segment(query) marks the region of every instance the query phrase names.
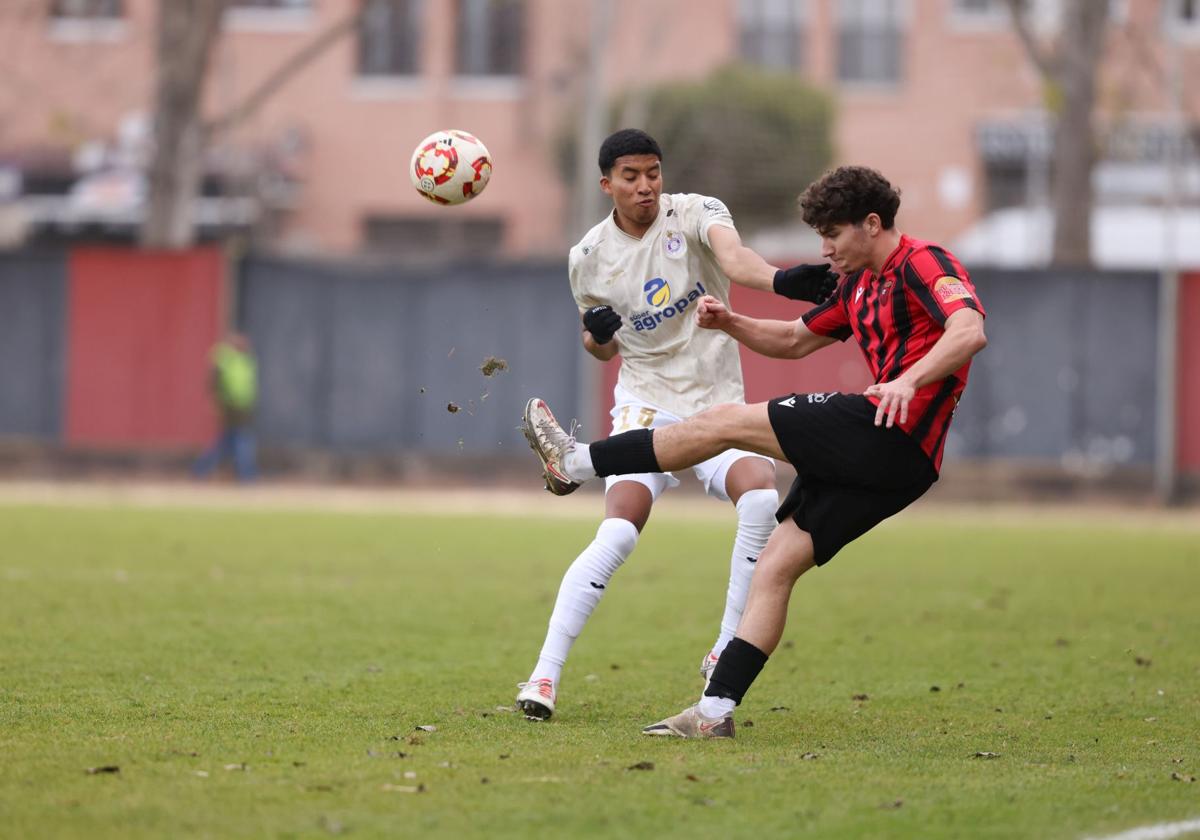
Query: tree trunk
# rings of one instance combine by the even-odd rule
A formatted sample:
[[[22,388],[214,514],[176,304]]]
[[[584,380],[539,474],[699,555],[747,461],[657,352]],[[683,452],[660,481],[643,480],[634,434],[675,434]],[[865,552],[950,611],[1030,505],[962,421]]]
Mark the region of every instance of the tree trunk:
[[[202,118],[202,96],[223,13],[230,0],[160,0],[157,53],[158,76],[154,107],[154,150],[148,173],[149,197],[140,237],[143,247],[176,249],[189,247],[196,239],[192,205],[199,192],[205,152],[212,138],[233,129],[254,113],[300,71],[361,25],[368,3],[354,3],[348,13],[310,41],[266,77],[244,100],[227,112],[205,123]]]
[[[157,50],[158,75],[154,103],[154,145],[148,174],[149,188],[146,213],[141,230],[141,243],[144,247],[176,249],[189,247],[194,242],[193,201],[199,191],[205,143],[201,120],[201,106],[204,85],[226,0],[161,0],[159,7]]]
[[[1057,119],[1054,135],[1052,190],[1054,229],[1051,262],[1055,265],[1087,267],[1091,265],[1091,218],[1094,201],[1092,177],[1097,160],[1097,145],[1092,118],[1096,97],[1097,70],[1102,54],[1108,12],[1107,3],[1090,0],[1068,0],[1064,3],[1058,79],[1062,94],[1062,107]]]

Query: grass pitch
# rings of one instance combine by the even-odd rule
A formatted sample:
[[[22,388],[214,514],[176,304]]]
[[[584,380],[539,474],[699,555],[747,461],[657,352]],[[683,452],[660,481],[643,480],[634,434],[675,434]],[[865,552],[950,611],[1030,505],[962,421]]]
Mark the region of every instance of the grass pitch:
[[[0,835],[16,837],[319,836],[574,837],[1081,837],[1200,814],[1200,681],[1200,531],[1081,522],[981,523],[964,511],[919,511],[877,529],[799,583],[785,640],[740,710],[737,741],[692,743],[641,737],[639,727],[691,703],[701,686],[695,667],[714,634],[722,606],[733,511],[711,502],[706,521],[656,516],[577,646],[564,676],[557,719],[538,725],[505,710],[536,657],[561,573],[594,531],[600,506],[580,520],[446,515],[365,515],[131,508],[0,507]]]

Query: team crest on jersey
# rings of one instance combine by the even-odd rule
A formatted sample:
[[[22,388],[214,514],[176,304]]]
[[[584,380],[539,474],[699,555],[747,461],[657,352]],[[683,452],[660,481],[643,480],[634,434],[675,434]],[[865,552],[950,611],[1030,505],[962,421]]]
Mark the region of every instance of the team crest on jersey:
[[[686,254],[687,248],[686,240],[681,232],[677,231],[668,231],[665,236],[663,244],[665,253],[667,257],[677,259],[682,257]]]
[[[647,303],[654,307],[662,307],[671,299],[671,290],[669,285],[665,279],[657,277],[647,281],[644,285],[643,290],[646,294],[646,299]]]
[[[973,295],[960,278],[952,276],[942,276],[934,284],[934,291],[940,302],[944,304],[966,299],[972,299]]]

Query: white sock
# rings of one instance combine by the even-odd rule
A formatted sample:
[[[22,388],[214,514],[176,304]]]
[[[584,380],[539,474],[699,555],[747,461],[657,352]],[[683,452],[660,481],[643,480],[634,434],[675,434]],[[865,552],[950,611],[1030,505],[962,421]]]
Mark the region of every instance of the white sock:
[[[589,444],[578,443],[564,456],[561,466],[567,476],[573,480],[581,482],[597,477],[590,454]]]
[[[698,704],[698,710],[703,717],[710,719],[722,718],[732,713],[736,707],[735,701],[729,698],[708,696],[703,696]]]
[[[562,580],[544,644],[530,679],[549,678],[557,683],[570,648],[599,602],[612,576],[634,549],[639,535],[636,527],[626,519],[610,518],[602,521],[593,540],[569,567]]]
[[[758,489],[745,492],[740,498],[736,506],[738,514],[738,526],[730,561],[730,576],[727,590],[726,603],[719,635],[712,649],[713,654],[719,656],[729,641],[734,637],[744,609],[756,563],[776,525],[775,514],[779,504],[778,495],[774,489]]]

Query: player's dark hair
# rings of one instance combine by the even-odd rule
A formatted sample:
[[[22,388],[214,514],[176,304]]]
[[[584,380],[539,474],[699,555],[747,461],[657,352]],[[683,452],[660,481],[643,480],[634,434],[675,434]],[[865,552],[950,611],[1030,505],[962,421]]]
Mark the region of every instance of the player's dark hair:
[[[645,132],[638,129],[622,129],[608,136],[601,145],[598,157],[599,167],[602,175],[608,176],[618,158],[628,155],[655,155],[661,163],[663,157],[661,149],[655,139]]]
[[[826,173],[806,189],[799,200],[803,220],[820,234],[840,224],[861,224],[871,212],[878,214],[884,229],[892,229],[900,201],[900,193],[877,170],[861,166],[842,166]]]

